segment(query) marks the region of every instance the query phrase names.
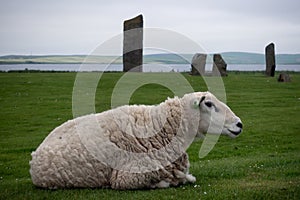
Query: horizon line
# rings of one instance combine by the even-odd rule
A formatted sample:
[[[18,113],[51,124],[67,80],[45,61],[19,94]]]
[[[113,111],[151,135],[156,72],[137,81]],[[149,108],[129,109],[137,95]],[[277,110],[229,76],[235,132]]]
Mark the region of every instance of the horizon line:
[[[57,53],[51,54],[46,54],[40,53],[42,54],[37,53],[39,54],[1,54],[0,57],[13,56],[24,56],[28,57],[33,56],[31,57],[41,56],[39,57],[48,56],[86,56],[84,57],[91,56],[105,56],[109,57],[112,56],[121,57],[122,55],[123,54],[119,55],[98,55],[80,54],[64,54],[66,53],[60,54],[55,54]],[[237,53],[257,54],[265,55],[264,54],[266,53],[262,52],[258,53],[258,52],[237,51],[225,51],[223,52],[208,52],[210,53],[204,52],[186,53],[150,53],[142,54],[146,56],[149,55],[171,55],[193,55],[197,53],[201,53],[209,55],[218,54]],[[275,55],[295,55],[300,54],[300,53],[284,53],[278,52],[280,53],[275,53]]]

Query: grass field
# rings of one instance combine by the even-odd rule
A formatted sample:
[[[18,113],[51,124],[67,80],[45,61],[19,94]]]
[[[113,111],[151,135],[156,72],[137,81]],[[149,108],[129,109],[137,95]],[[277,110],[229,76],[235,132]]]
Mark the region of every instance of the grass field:
[[[300,199],[300,73],[291,73],[292,83],[278,83],[275,78],[266,77],[260,73],[231,73],[223,79],[227,95],[227,103],[242,120],[244,125],[244,132],[235,140],[225,137],[221,137],[213,150],[203,159],[197,158],[202,141],[198,140],[193,143],[188,150],[191,163],[191,173],[198,178],[196,183],[168,189],[123,191],[116,191],[108,189],[89,189],[45,190],[34,187],[30,179],[29,168],[30,153],[35,150],[51,130],[65,121],[72,118],[72,92],[76,73],[0,73],[0,103],[1,107],[0,124],[0,199],[142,199]],[[153,104],[161,102],[168,96],[173,96],[172,92],[165,87],[149,84],[138,89],[131,98],[130,103]],[[123,73],[105,73],[102,78],[96,93],[96,110],[99,112],[110,108],[110,97],[114,86]],[[207,90],[201,78],[184,74],[195,90]]]

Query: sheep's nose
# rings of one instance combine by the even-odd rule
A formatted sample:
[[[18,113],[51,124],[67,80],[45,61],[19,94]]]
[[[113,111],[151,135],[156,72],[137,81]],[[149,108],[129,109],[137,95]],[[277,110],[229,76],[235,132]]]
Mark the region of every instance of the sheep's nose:
[[[243,128],[243,124],[240,122],[239,122],[235,125],[238,127],[242,129]]]

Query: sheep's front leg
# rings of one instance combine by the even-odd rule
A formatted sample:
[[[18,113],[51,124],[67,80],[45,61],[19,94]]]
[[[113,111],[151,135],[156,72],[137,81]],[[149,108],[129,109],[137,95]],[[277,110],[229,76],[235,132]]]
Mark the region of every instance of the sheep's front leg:
[[[180,184],[190,183],[194,183],[196,182],[196,178],[192,175],[178,170],[174,170],[174,175],[176,176],[172,179],[174,180],[165,179],[167,180],[162,180],[153,187],[156,188],[167,188],[171,186],[176,186]]]
[[[195,183],[196,182],[196,178],[191,174],[186,174],[186,180],[191,183]]]
[[[187,182],[192,183],[196,182],[196,178],[191,174],[190,174],[187,172],[185,173],[181,171],[177,170],[175,170],[175,176],[182,181],[179,182],[182,182],[184,184]]]

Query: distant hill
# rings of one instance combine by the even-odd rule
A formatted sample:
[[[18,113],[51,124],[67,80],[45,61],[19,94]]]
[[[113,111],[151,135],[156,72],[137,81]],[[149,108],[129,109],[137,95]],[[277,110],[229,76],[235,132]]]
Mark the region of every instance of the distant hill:
[[[263,54],[254,53],[236,52],[224,52],[226,53],[221,53],[223,58],[224,59],[226,63],[231,64],[264,64],[265,62],[265,55]]]
[[[20,64],[24,63],[39,64],[53,63],[54,64],[65,63],[69,64],[86,62],[91,63],[110,63],[114,60],[114,63],[122,63],[122,56],[89,56],[87,61],[86,59],[86,55],[50,55],[36,56],[14,55],[9,55],[7,56],[0,56],[0,64]],[[265,64],[265,58],[264,54],[253,53],[239,52],[225,52],[221,53],[223,58],[227,64]],[[188,64],[192,61],[193,54],[152,54],[148,55],[144,55],[144,63],[151,63],[174,64]],[[300,64],[300,54],[276,54],[276,64]],[[212,62],[212,54],[210,54],[207,59],[207,63]]]
[[[171,64],[190,64],[191,61],[193,56],[192,54],[152,54],[148,55],[144,55],[143,60],[144,63],[154,63]]]
[[[236,52],[224,52],[226,53],[221,53],[225,61],[229,64],[264,64],[265,62],[265,55],[263,54],[254,53]],[[277,54],[276,57],[276,64],[300,64],[300,54]]]
[[[254,53],[236,52],[227,52],[223,53],[220,53],[227,64],[265,64],[265,55],[263,54]],[[154,54],[152,55],[145,55],[144,58],[144,62],[147,63],[156,62],[160,63],[177,64],[187,64],[191,62],[193,55],[194,54],[178,54],[180,55],[172,54]],[[277,54],[276,57],[276,63],[279,64],[300,64],[300,54]],[[213,54],[211,54],[207,56],[207,63],[211,63],[213,58]]]
[[[29,56],[23,55],[9,55],[5,56],[0,56],[0,64],[76,64],[74,63],[79,64],[84,62],[93,63],[111,63],[113,59],[116,63],[121,63],[121,56],[120,58],[119,56],[117,60],[115,60],[116,56],[95,56],[79,55],[33,55]]]

